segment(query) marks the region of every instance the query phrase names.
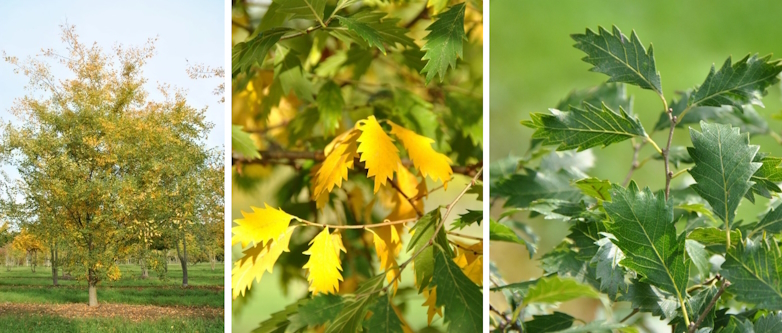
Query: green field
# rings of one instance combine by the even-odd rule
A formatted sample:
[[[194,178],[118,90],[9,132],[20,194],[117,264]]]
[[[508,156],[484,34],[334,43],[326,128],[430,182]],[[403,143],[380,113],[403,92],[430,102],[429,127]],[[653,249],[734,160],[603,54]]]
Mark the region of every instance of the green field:
[[[224,306],[223,264],[216,265],[214,272],[207,263],[188,267],[189,288],[181,288],[182,271],[180,265],[170,265],[166,281],[161,281],[151,271],[148,279],[140,279],[141,271],[138,265],[119,265],[123,276],[117,281],[105,281],[98,284],[98,301],[103,307],[88,309],[87,305],[88,297],[86,280],[59,280],[60,287],[52,287],[51,268],[39,266],[34,274],[29,267],[14,267],[9,273],[5,267],[0,268],[0,328],[13,332],[43,331],[48,332],[222,332],[224,328],[222,310]]]

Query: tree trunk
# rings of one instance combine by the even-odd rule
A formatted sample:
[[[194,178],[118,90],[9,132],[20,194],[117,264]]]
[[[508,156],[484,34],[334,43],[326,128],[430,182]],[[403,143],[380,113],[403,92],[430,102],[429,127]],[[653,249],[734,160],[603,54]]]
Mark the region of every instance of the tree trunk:
[[[89,276],[88,281],[89,287],[88,292],[89,290],[89,304],[87,304],[91,307],[95,307],[98,306],[97,293],[96,283],[97,284],[95,273],[91,268],[89,271]]]
[[[182,286],[187,288],[188,284],[187,263],[186,241],[183,232],[183,250],[181,254],[178,244],[179,243],[176,244],[177,254],[178,258],[179,258],[183,273],[183,281]]]
[[[56,288],[58,286],[57,265],[56,266],[57,258],[57,252],[55,248],[55,246],[53,246],[51,250],[51,266],[52,272],[53,284]]]
[[[148,270],[146,265],[146,261],[143,259],[141,259],[141,265],[142,273],[141,278],[143,279],[147,279],[149,275],[148,274]]]

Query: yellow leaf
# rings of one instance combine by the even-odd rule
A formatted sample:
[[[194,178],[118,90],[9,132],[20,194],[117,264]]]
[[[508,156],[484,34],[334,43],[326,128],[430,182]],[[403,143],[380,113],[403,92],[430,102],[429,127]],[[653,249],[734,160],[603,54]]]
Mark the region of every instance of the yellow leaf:
[[[245,251],[245,256],[235,263],[232,273],[232,281],[233,299],[244,295],[247,290],[251,289],[254,280],[260,282],[264,272],[273,273],[273,268],[275,263],[283,252],[289,252],[289,242],[294,230],[297,226],[292,226],[287,228],[285,232],[278,237],[266,243],[266,245],[257,245]]]
[[[450,180],[453,171],[450,165],[451,160],[446,155],[436,152],[432,147],[433,140],[424,136],[419,135],[392,122],[388,121],[391,126],[391,134],[395,135],[402,143],[407,151],[415,167],[420,171],[422,176],[429,177],[435,181],[443,181],[446,189],[448,180]]]
[[[402,248],[401,240],[398,233],[403,229],[401,225],[390,225],[368,230],[373,234],[373,241],[380,263],[380,270],[386,272],[386,278],[388,282],[393,282],[393,288],[392,293],[395,293],[398,283],[401,278],[399,269],[396,258]]]
[[[442,316],[442,309],[436,306],[436,287],[428,288],[423,290],[423,295],[426,299],[422,305],[428,307],[427,312],[428,320],[428,324],[431,325],[433,319],[435,314]]]
[[[245,248],[251,242],[260,245],[277,237],[282,234],[289,225],[293,217],[280,209],[276,210],[264,203],[265,207],[264,209],[251,206],[253,213],[247,213],[242,210],[243,219],[237,219],[233,221],[238,225],[232,228],[233,235],[232,240],[232,245],[239,243]]]
[[[357,152],[361,154],[360,161],[365,163],[367,171],[367,177],[374,177],[374,193],[377,193],[381,186],[385,184],[388,179],[392,179],[395,170],[401,161],[398,154],[398,150],[391,139],[385,132],[379,124],[374,116],[369,116],[368,118],[359,122],[358,127],[362,132],[361,136],[357,140],[359,143]]]
[[[454,261],[462,270],[466,276],[478,285],[482,285],[482,267],[483,263],[482,259],[483,243],[481,241],[472,245],[468,246],[457,241],[458,246],[456,246],[456,257]]]
[[[343,280],[341,273],[340,251],[346,252],[339,233],[330,234],[327,226],[323,231],[316,236],[310,243],[310,248],[302,254],[311,256],[303,268],[308,270],[308,280],[310,284],[309,289],[315,296],[319,293],[336,293],[339,289],[339,281]]]
[[[411,205],[408,198],[413,199],[418,197],[420,185],[418,179],[406,168],[400,163],[397,169],[397,185],[401,191],[394,189],[395,194],[393,201],[394,206],[391,213],[384,219],[392,221],[414,218],[417,216],[417,211],[423,211],[423,201],[420,199],[414,200],[415,206]]]
[[[352,129],[346,136],[339,136],[331,143],[332,147],[323,162],[316,167],[317,171],[315,177],[313,177],[313,189],[312,198],[316,199],[318,208],[324,207],[328,199],[328,194],[332,191],[334,187],[341,187],[342,181],[348,179],[348,170],[353,168],[354,158],[358,156],[356,152],[357,148],[357,140],[361,132]]]

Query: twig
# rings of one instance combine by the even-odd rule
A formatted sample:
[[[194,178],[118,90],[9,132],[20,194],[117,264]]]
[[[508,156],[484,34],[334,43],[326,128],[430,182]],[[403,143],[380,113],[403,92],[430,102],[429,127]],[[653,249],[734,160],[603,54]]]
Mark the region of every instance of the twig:
[[[483,241],[483,238],[475,236],[466,235],[450,231],[447,231],[447,234],[458,237],[476,240]]]
[[[727,287],[731,285],[730,281],[726,280],[723,280],[723,284],[715,295],[710,302],[705,310],[698,318],[696,322],[690,324],[689,329],[689,333],[694,333],[714,306]]]
[[[323,228],[342,229],[369,229],[379,227],[406,223],[413,222],[417,220],[416,218],[399,220],[393,221],[388,221],[380,223],[372,224],[350,225],[333,225],[327,224],[317,223],[294,217],[294,219],[304,224]]]
[[[459,248],[465,251],[470,252],[476,255],[483,255],[482,250],[481,252],[465,247],[465,246],[453,241],[449,240],[449,244],[450,243]]]
[[[634,308],[633,311],[621,320],[620,319],[620,323],[624,323],[626,321],[634,315],[638,313],[640,311],[639,308]]]
[[[425,193],[421,193],[412,198],[412,200],[419,200],[438,190],[444,188],[446,182],[447,183],[448,183],[453,180],[453,177],[450,178],[450,179],[444,182],[438,186],[430,190],[429,190]]]
[[[701,288],[706,285],[710,285],[719,280],[722,278],[720,274],[716,274],[714,277],[708,280],[701,284],[695,285],[687,289],[687,293],[690,293]]]
[[[640,150],[642,146],[642,143],[638,143],[637,145],[633,139],[633,149],[632,162],[631,167],[626,176],[622,184],[623,187],[626,187],[630,180],[635,170],[637,170],[640,166],[639,162],[638,161],[638,157]]]
[[[423,216],[424,215],[423,213],[416,204],[414,200],[407,195],[399,186],[394,180],[390,180],[389,182],[392,186],[395,189],[406,199],[413,208],[419,218]]]
[[[689,169],[685,168],[687,169],[683,169],[675,173],[671,176],[671,179],[673,179],[689,171]]]
[[[665,150],[663,150],[664,163],[666,179],[665,191],[665,195],[666,201],[669,197],[670,193],[670,184],[673,177],[672,171],[670,171],[669,158],[669,154],[674,132],[676,126],[677,120],[677,116],[674,116],[672,108],[667,108],[667,112],[671,125]]]

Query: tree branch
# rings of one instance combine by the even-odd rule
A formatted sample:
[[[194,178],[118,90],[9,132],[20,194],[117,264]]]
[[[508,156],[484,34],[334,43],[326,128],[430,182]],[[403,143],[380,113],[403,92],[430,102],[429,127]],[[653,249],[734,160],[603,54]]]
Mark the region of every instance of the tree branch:
[[[688,333],[694,333],[714,306],[727,287],[731,285],[730,281],[726,280],[723,280],[723,284],[715,295],[710,302],[705,310],[698,318],[696,322],[690,324]]]
[[[622,184],[623,187],[626,187],[630,180],[635,170],[639,168],[638,156],[643,143],[638,143],[636,144],[633,139],[633,149],[632,162],[631,167],[626,176]]]
[[[334,225],[318,223],[313,222],[298,218],[294,216],[294,219],[302,223],[310,226],[314,226],[324,228],[328,227],[334,229],[368,229],[391,225],[402,224],[416,221],[417,218],[408,219],[392,221],[387,221],[380,223],[372,224],[350,225]]]
[[[667,112],[671,125],[665,150],[663,150],[663,154],[665,171],[666,182],[665,189],[665,195],[666,201],[669,197],[670,193],[670,184],[673,177],[673,173],[670,169],[669,160],[669,154],[674,132],[676,125],[677,121],[677,117],[673,115],[673,111],[671,108],[667,108]]]
[[[415,203],[416,202],[405,193],[404,192],[394,180],[390,180],[389,182],[395,190],[403,196],[409,203],[412,206],[416,213],[419,218],[423,216],[423,212],[419,209]]]
[[[294,151],[272,150],[260,150],[261,159],[251,159],[235,156],[232,157],[232,165],[243,164],[276,164],[275,161],[282,160],[286,160],[290,161],[295,160],[313,160],[319,162],[325,160],[325,155],[323,151]],[[482,161],[477,163],[465,166],[451,166],[454,173],[470,176],[475,176],[478,169],[482,168]],[[404,166],[408,167],[413,165],[412,161],[405,159],[401,161]]]

